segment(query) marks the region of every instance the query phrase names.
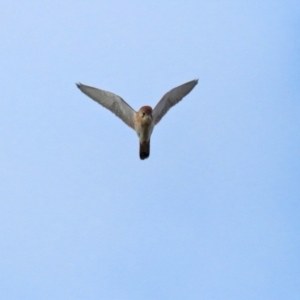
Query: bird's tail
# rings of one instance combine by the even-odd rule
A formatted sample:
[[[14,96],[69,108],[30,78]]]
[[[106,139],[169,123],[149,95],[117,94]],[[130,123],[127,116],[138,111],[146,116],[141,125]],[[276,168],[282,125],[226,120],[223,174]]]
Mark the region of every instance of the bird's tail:
[[[150,153],[150,139],[149,141],[145,141],[141,143],[140,144],[140,159],[143,160],[149,157]]]

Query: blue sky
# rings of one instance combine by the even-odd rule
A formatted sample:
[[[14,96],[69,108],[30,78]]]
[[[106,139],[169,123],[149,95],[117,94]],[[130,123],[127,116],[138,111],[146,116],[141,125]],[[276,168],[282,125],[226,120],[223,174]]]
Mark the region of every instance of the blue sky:
[[[0,5],[1,68],[0,137],[0,295],[1,299],[226,299],[299,299],[300,289],[300,203],[300,151],[299,27],[300,6],[296,1],[121,1],[5,1]],[[151,157],[141,162],[138,153],[138,140],[134,132],[112,114],[84,95],[76,88],[75,82],[91,85],[119,94],[136,110],[146,104],[153,106],[171,88],[199,77],[199,83],[194,90],[167,114],[154,130],[151,142]]]

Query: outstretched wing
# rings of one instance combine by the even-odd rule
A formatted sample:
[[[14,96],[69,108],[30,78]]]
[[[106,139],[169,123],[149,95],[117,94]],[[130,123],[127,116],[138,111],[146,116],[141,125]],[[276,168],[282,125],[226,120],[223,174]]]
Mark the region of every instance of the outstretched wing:
[[[82,83],[77,83],[77,87],[85,94],[101,105],[108,109],[116,115],[122,120],[130,127],[134,129],[134,117],[135,111],[120,97],[110,92],[81,84]]]
[[[184,97],[197,85],[198,81],[198,79],[186,83],[177,87],[174,88],[165,94],[159,102],[158,102],[153,111],[153,115],[155,124],[157,124],[170,108],[179,102]]]

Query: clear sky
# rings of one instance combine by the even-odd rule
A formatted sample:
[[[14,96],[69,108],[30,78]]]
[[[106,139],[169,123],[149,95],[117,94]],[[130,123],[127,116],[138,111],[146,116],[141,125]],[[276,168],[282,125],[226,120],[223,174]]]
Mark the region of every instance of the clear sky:
[[[300,110],[300,1],[120,1],[11,1],[0,3],[0,74],[1,80],[0,125],[0,299],[106,300],[161,299],[240,300],[279,299],[298,300],[300,293]],[[169,89],[199,77],[199,82],[193,91],[168,113],[155,129],[151,141],[151,157],[143,162],[139,159],[137,134],[111,113],[81,93],[75,86],[76,81],[120,94],[135,110],[146,104],[154,106]]]

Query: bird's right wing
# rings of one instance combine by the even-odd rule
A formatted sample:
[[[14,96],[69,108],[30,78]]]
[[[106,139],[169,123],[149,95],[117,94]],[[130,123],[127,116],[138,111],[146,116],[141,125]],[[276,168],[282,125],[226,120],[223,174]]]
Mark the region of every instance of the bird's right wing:
[[[110,92],[81,84],[82,83],[78,83],[77,86],[82,92],[98,103],[112,112],[128,125],[130,127],[134,130],[134,119],[135,111],[120,97]]]

